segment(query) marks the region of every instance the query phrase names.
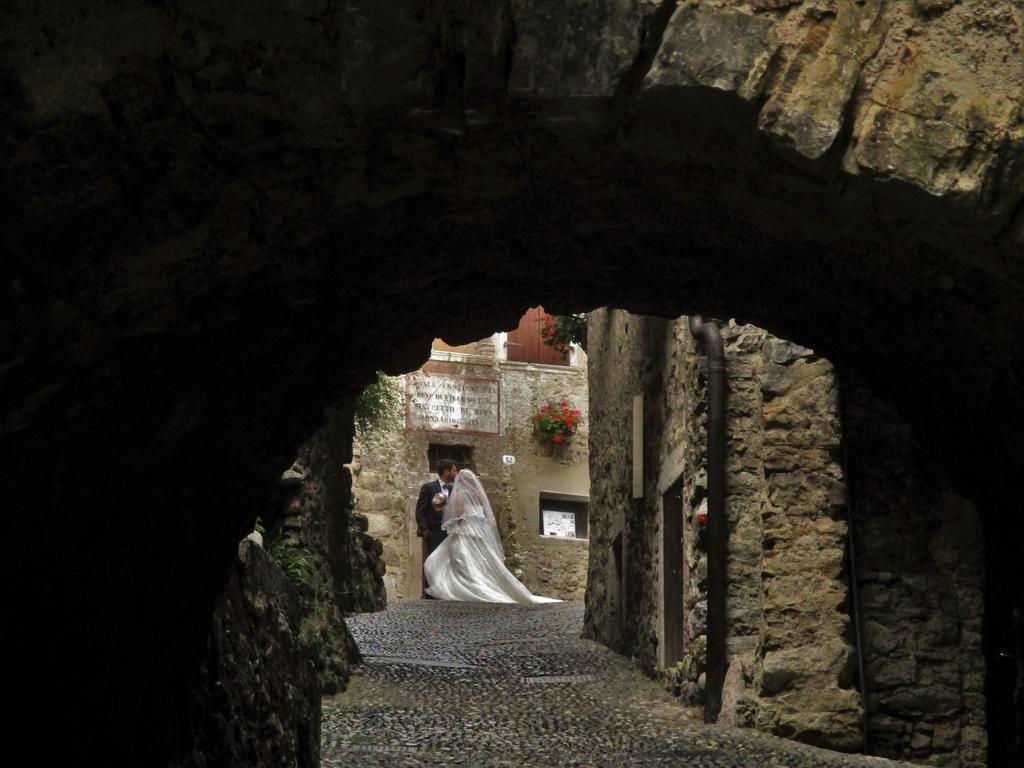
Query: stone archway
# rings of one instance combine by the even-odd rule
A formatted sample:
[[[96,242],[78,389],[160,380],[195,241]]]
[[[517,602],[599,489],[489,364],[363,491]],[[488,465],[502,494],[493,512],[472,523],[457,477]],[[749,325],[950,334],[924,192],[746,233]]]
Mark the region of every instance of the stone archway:
[[[5,121],[3,206],[14,213],[2,239],[4,426],[0,438],[13,573],[30,575],[12,612],[29,628],[19,646],[45,678],[24,690],[88,692],[73,720],[84,746],[149,757],[168,748],[179,691],[235,543],[328,403],[358,391],[377,366],[395,372],[415,366],[435,335],[462,342],[509,326],[539,297],[554,312],[611,304],[639,313],[733,315],[813,346],[887,392],[987,511],[993,579],[1021,595],[1021,571],[1004,546],[1017,540],[1015,480],[1024,464],[1021,339],[1024,166],[1019,128],[1020,84],[1020,9],[1002,0],[963,5],[850,3],[750,4],[605,3],[566,11],[559,2],[354,4],[304,8],[270,3],[237,19],[235,6],[216,2],[172,9],[128,1],[72,12],[56,0],[5,12],[0,79]],[[433,298],[440,291],[467,297],[441,309]]]

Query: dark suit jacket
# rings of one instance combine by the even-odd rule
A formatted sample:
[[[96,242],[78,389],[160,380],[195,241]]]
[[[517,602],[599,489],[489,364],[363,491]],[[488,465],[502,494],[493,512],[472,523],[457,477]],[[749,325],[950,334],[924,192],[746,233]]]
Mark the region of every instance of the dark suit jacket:
[[[442,490],[443,484],[439,478],[421,486],[415,513],[417,525],[417,535],[423,538],[429,530],[441,531],[443,512],[433,507],[432,502],[433,497]]]

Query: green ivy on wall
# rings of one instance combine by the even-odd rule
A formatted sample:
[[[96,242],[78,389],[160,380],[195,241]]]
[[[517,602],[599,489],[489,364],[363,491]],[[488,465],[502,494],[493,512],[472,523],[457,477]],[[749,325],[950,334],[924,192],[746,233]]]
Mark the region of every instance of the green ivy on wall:
[[[383,431],[391,426],[402,403],[402,390],[398,379],[390,377],[378,370],[374,381],[361,393],[356,402],[354,416],[356,432],[361,439]]]

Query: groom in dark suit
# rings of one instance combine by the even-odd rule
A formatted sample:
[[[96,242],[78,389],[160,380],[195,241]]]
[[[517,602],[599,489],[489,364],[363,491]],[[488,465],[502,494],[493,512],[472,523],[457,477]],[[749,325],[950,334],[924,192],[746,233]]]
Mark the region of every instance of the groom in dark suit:
[[[440,459],[437,465],[438,479],[427,483],[421,487],[415,511],[417,526],[417,536],[423,537],[423,558],[424,562],[446,537],[447,533],[441,527],[444,507],[435,508],[432,502],[437,493],[451,494],[452,484],[458,471],[455,462],[449,459]],[[425,589],[429,586],[425,574],[423,580]],[[429,597],[424,593],[423,597]]]

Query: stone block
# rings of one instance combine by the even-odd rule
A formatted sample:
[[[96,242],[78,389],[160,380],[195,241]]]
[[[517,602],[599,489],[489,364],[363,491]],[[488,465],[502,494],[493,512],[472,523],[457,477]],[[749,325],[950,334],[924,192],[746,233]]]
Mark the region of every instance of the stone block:
[[[721,705],[719,717],[717,723],[721,725],[734,726],[738,725],[737,712],[739,701],[746,689],[743,677],[741,660],[734,658],[729,665],[724,679],[721,696]]]
[[[863,623],[863,633],[865,649],[868,656],[875,656],[887,654],[897,648],[900,642],[896,633],[892,629],[877,622],[866,619]]]
[[[935,724],[932,733],[932,740],[931,745],[934,750],[940,752],[946,752],[953,751],[959,743],[960,731],[960,727],[957,721]]]
[[[726,369],[727,379],[730,383],[730,387],[733,387],[736,379],[751,378],[755,376],[755,363],[752,358],[743,356],[739,357],[732,357],[726,356]]]
[[[964,629],[961,633],[960,641],[965,651],[976,652],[980,652],[982,645],[982,637],[980,631],[976,631]]]
[[[765,84],[768,68],[778,44],[773,39],[770,20],[724,8],[687,4],[679,7],[672,16],[653,64],[643,83],[645,95],[660,88],[675,87],[689,88],[703,86],[736,93],[741,99],[752,101],[758,97]]]
[[[849,174],[865,173],[912,184],[937,197],[954,198],[962,208],[984,208],[989,215],[999,215],[1020,198],[999,193],[1001,181],[1019,144],[1010,139],[1010,104],[1019,103],[1020,79],[1005,77],[1005,56],[1020,58],[1020,36],[992,34],[986,29],[983,37],[966,26],[964,17],[947,12],[941,19],[932,14],[923,26],[935,31],[913,46],[913,55],[904,62],[893,62],[865,91],[850,114],[851,137],[841,164]],[[978,159],[969,136],[980,134],[991,136],[993,151]],[[967,46],[954,53],[944,46],[944,33],[958,34]],[[972,44],[985,46],[987,56],[969,61],[962,58]],[[936,4],[940,8],[950,0],[918,0],[919,6]],[[960,8],[974,7],[976,3],[959,3]],[[942,105],[940,121],[936,119],[938,105]]]
[[[906,684],[891,692],[884,701],[884,706],[890,711],[909,718],[919,718],[923,716],[934,716],[949,717],[958,712],[961,704],[959,692],[953,689],[934,685],[926,687]],[[875,679],[869,672],[869,680]]]
[[[567,5],[556,0],[516,0],[512,5],[516,34],[507,87],[515,97],[566,98],[593,97],[611,97],[623,76],[638,56],[643,18],[641,10],[635,3],[584,3]]]
[[[707,600],[698,600],[694,605],[691,616],[692,620],[693,630],[696,634],[701,635],[706,632],[707,622]]]
[[[759,494],[763,492],[765,482],[763,477],[750,472],[742,471],[734,474],[730,473],[727,477],[727,492],[731,497],[739,495],[750,495]]]
[[[365,516],[368,522],[367,533],[376,538],[385,538],[390,537],[393,533],[392,522],[388,514],[367,512]]]
[[[378,473],[368,470],[364,470],[359,474],[357,488],[359,493],[370,492],[376,492],[381,490],[383,486],[383,478]]]
[[[760,382],[763,392],[771,396],[775,396],[789,391],[793,383],[794,379],[789,366],[785,366],[776,364],[768,364],[763,368],[759,377]]]
[[[832,611],[844,602],[846,595],[846,589],[844,585],[819,573],[802,573],[776,577],[766,582],[764,604],[766,613],[773,610],[796,612]]]
[[[929,748],[932,744],[932,737],[930,733],[925,733],[921,731],[915,730],[910,741],[910,746],[912,750],[919,751],[923,751]]]
[[[853,658],[853,648],[840,638],[827,638],[816,644],[771,651],[765,654],[762,667],[762,690],[764,694],[773,695],[785,690],[814,681],[810,687],[821,687],[823,680],[835,687],[842,681],[845,685],[851,673]]]
[[[396,541],[383,542],[382,552],[381,554],[384,560],[390,564],[393,568],[397,568],[400,563],[404,563],[408,556],[408,551],[406,546]]]
[[[845,505],[845,487],[841,480],[819,473],[811,475],[796,471],[775,473],[767,476],[768,499],[773,506],[781,509],[787,514],[812,514],[816,516],[822,511],[835,509]]]
[[[732,327],[734,321],[730,320],[730,325],[723,329],[723,339],[727,356],[738,353],[744,356],[758,353],[766,342],[770,338],[765,331],[755,326],[748,325]]]
[[[846,521],[842,519],[837,519],[830,517],[821,517],[813,521],[814,528],[820,533],[828,536],[829,538],[841,540],[845,548],[845,539],[848,529],[848,525]]]
[[[903,654],[894,657],[874,656],[867,654],[865,660],[865,669],[871,690],[886,691],[912,685],[916,682],[917,664],[914,658],[908,654]]]
[[[798,360],[790,365],[766,364],[759,378],[762,390],[767,396],[793,395],[793,400],[788,402],[784,399],[765,404],[766,421],[777,409],[795,406],[805,412],[814,412],[820,408],[822,395],[831,391],[833,385],[831,364],[823,359],[809,363],[804,360]],[[811,391],[797,394],[797,391],[820,377],[821,381]]]
[[[988,734],[983,727],[976,725],[967,725],[961,731],[961,758],[965,764],[982,766],[986,764],[985,757],[988,750]]]
[[[914,0],[914,6],[921,12],[925,14],[932,14],[944,11],[950,9],[956,4],[957,0]]]
[[[938,649],[948,649],[957,645],[959,641],[957,621],[957,617],[949,615],[941,614],[928,618],[925,622],[918,624],[914,627],[914,633],[913,637],[915,646],[918,650],[926,653],[933,652]]]
[[[897,734],[901,737],[905,736],[909,736],[912,730],[912,724],[901,719],[887,714],[879,714],[876,712],[877,708],[871,705],[869,700],[869,728],[872,732],[893,734]]]
[[[390,509],[393,503],[394,497],[391,493],[385,492],[377,492],[365,491],[360,487],[358,499],[359,509],[364,513],[381,511]]]
[[[875,615],[884,615],[890,610],[893,596],[886,583],[872,583],[861,583],[859,593],[861,609],[864,616]]]
[[[831,468],[834,464],[831,454],[828,449],[817,447],[802,448],[796,446],[780,444],[775,445],[765,444],[763,455],[765,471],[772,473],[823,470]]]
[[[759,116],[758,127],[777,143],[811,160],[818,160],[831,148],[843,125],[843,118],[863,65],[877,50],[882,32],[880,19],[882,3],[840,3],[836,6],[836,14],[827,21],[809,16],[806,20],[804,38],[792,59],[785,77],[786,86],[775,90]]]
[[[790,341],[773,337],[765,339],[764,348],[764,358],[772,363],[783,365],[791,363],[801,358],[809,357],[814,354],[812,350],[798,345]]]
[[[764,708],[773,710],[774,720],[772,730],[775,734],[829,749],[845,751],[857,751],[862,745],[860,701],[857,692],[824,686],[810,686],[800,691],[791,691],[764,702]]]
[[[800,665],[795,664],[791,655],[785,651],[774,651],[765,654],[762,669],[762,694],[773,695],[790,688],[795,681],[801,676],[802,669]]]
[[[741,636],[727,637],[726,644],[727,653],[729,657],[736,657],[744,655],[752,655],[757,649],[760,643],[760,637],[757,635],[747,635]]]

